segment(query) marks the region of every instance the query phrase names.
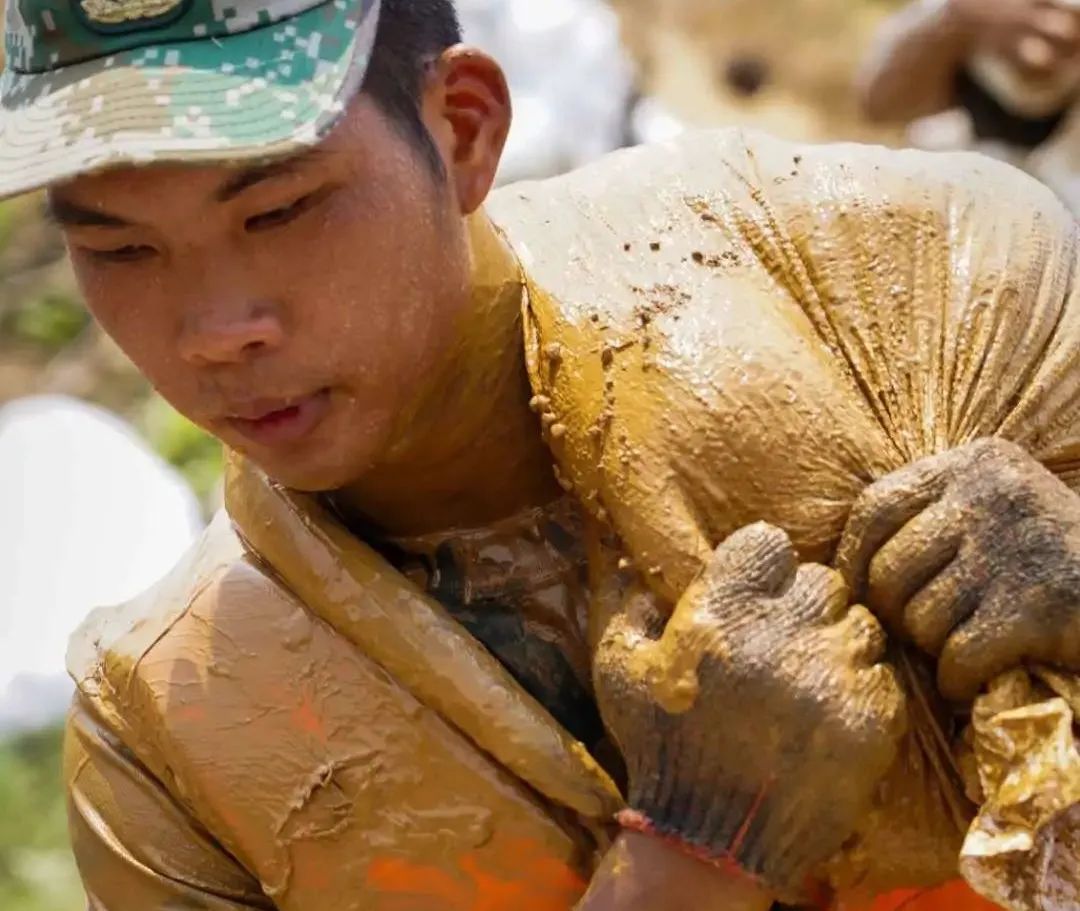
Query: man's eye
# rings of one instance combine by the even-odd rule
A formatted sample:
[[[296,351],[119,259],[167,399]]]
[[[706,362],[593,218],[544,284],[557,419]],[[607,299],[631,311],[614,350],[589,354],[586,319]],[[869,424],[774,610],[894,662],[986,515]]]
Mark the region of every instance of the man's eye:
[[[146,245],[138,245],[132,244],[109,250],[101,250],[89,249],[85,252],[94,259],[108,263],[127,263],[141,261],[153,257],[157,252],[153,247]]]
[[[248,218],[245,223],[246,230],[253,232],[271,229],[290,223],[312,207],[317,200],[317,194],[310,194],[287,206],[276,209]]]

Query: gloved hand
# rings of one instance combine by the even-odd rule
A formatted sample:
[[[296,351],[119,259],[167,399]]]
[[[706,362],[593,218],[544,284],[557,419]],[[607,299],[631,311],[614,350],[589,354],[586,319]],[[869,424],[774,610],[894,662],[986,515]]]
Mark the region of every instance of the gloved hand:
[[[903,633],[929,654],[939,656],[938,687],[948,699],[969,700],[992,678],[1029,660],[1080,670],[1080,498],[1020,448],[1001,440],[986,439],[912,464],[873,484],[854,505],[835,560],[857,599],[868,605],[888,626]]]
[[[886,638],[876,620],[863,607],[848,608],[847,589],[837,572],[815,565],[798,566],[794,548],[783,531],[757,524],[736,533],[718,548],[706,570],[681,598],[665,628],[650,594],[632,586],[605,618],[594,662],[595,685],[602,716],[628,763],[630,813],[623,816],[624,824],[671,838],[708,859],[729,864],[764,881],[779,898],[796,902],[805,899],[811,872],[841,848],[869,808],[875,787],[891,766],[905,728],[905,702],[892,668],[881,663]]]

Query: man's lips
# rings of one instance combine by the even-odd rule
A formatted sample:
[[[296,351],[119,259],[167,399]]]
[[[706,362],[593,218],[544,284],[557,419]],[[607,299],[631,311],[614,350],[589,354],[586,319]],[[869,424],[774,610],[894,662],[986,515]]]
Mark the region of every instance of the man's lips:
[[[280,446],[298,442],[308,436],[326,416],[331,405],[329,389],[322,389],[312,394],[297,398],[271,400],[267,399],[253,401],[235,409],[227,419],[228,424],[245,438],[262,446]]]

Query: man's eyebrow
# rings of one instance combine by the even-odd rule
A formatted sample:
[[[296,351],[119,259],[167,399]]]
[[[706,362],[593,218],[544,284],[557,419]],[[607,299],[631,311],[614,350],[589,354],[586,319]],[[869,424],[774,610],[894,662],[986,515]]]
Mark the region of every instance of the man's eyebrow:
[[[296,172],[312,160],[325,154],[322,149],[315,147],[292,157],[242,170],[228,177],[212,196],[218,202],[228,202],[249,189],[265,181]],[[93,227],[116,228],[131,227],[134,223],[127,219],[95,208],[90,208],[51,194],[46,205],[46,214],[49,220],[61,227]]]
[[[220,203],[228,202],[256,185],[281,176],[294,173],[319,154],[320,150],[316,147],[289,158],[244,169],[228,178],[214,193],[214,200]]]
[[[91,227],[120,228],[132,226],[132,222],[119,216],[98,209],[86,207],[56,196],[50,196],[46,206],[46,217],[59,227]]]

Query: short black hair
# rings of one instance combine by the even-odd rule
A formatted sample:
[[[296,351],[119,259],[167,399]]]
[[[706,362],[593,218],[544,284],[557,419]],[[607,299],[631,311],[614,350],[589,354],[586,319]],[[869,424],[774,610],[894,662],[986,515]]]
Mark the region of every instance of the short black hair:
[[[442,172],[442,162],[421,117],[420,101],[426,67],[444,51],[463,40],[454,0],[382,0],[375,45],[362,88],[420,150],[438,172]]]

